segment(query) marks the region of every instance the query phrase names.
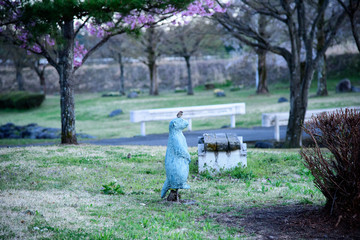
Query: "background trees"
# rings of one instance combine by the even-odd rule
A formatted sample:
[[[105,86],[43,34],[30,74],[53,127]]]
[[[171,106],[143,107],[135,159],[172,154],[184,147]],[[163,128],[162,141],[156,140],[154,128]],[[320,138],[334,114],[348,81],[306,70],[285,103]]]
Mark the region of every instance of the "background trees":
[[[358,0],[352,0],[346,1],[338,0],[339,4],[342,6],[349,18],[352,32],[356,45],[360,53],[360,25],[359,21],[360,17],[360,1]]]
[[[187,75],[188,80],[187,83],[187,95],[194,95],[193,86],[191,72],[191,65],[190,58],[195,55],[200,53],[202,48],[213,49],[219,48],[218,43],[215,39],[216,39],[216,32],[213,25],[208,22],[202,21],[198,19],[189,24],[185,25],[173,26],[167,33],[165,42],[166,44],[163,51],[170,55],[180,56],[184,59],[186,63]]]
[[[243,27],[247,26],[257,30],[259,35],[263,38],[270,38],[271,36],[270,32],[274,29],[274,23],[271,23],[269,17],[265,15],[260,15],[256,14],[248,8],[246,8],[246,5],[239,2],[233,4],[229,7],[229,11],[233,11],[237,8],[236,13],[230,13],[235,16],[231,21],[239,27]],[[248,44],[251,48],[252,46],[257,56],[257,71],[258,77],[257,87],[256,94],[265,94],[269,93],[267,82],[266,58],[267,50],[263,48],[256,47]],[[226,31],[241,42],[246,44],[243,40],[244,36],[234,31],[233,26],[229,28],[228,21],[229,21],[227,12],[223,14],[219,13],[214,15],[215,21],[222,25],[225,30]],[[281,33],[277,32],[277,39],[281,39]],[[236,22],[234,21],[236,18]]]
[[[270,51],[283,57],[287,63],[289,71],[290,93],[290,114],[285,143],[289,147],[295,147],[300,145],[301,137],[301,126],[303,123],[307,106],[308,92],[314,72],[345,18],[345,11],[331,11],[328,0],[320,1],[316,4],[312,1],[266,1],[258,0],[256,1],[237,1],[226,13],[222,14],[218,13],[217,18],[226,29],[243,42],[256,48]],[[244,22],[241,18],[243,10],[256,15],[262,15],[270,17],[276,22],[277,26],[285,29],[287,44],[280,44],[276,39],[264,36],[248,22]],[[323,15],[330,20],[324,32],[324,41],[322,46],[314,50],[314,46],[316,46],[316,33],[319,32],[317,27]]]
[[[118,91],[119,91],[121,95],[125,95],[125,63],[129,62],[130,58],[135,57],[136,55],[136,50],[134,47],[134,40],[127,34],[121,34],[123,35],[118,35],[111,38],[107,42],[99,51],[98,57],[102,57],[111,58],[115,60],[119,65],[120,74],[119,79],[119,87]]]
[[[142,34],[135,43],[138,47],[138,52],[139,60],[147,66],[149,71],[150,86],[149,89],[149,95],[159,95],[158,83],[157,74],[157,61],[162,53],[162,49],[160,48],[164,41],[164,30],[160,26],[156,26],[156,24],[151,24],[150,27],[145,29]]]

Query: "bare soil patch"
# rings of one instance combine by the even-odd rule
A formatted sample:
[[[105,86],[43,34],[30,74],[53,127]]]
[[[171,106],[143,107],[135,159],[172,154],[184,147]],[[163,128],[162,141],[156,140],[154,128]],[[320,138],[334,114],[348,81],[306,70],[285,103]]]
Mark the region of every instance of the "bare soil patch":
[[[219,223],[228,227],[236,228],[240,231],[244,231],[245,234],[256,239],[360,239],[360,229],[349,228],[349,226],[341,223],[336,227],[337,219],[329,218],[319,206],[305,205],[289,205],[285,206],[275,206],[264,208],[255,208],[243,210],[240,209],[235,211],[224,213],[213,213],[204,217],[213,219]]]

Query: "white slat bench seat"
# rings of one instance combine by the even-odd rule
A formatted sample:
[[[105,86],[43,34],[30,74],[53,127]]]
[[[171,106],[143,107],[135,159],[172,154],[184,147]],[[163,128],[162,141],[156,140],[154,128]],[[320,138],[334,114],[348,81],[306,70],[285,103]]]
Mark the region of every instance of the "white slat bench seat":
[[[280,129],[279,131],[280,126],[285,126],[288,124],[289,116],[289,112],[279,112],[275,113],[263,113],[262,116],[262,127],[269,127],[274,126],[274,137],[276,141],[280,141]],[[360,106],[350,106],[352,107],[333,108],[325,109],[307,110],[306,112],[304,121],[306,122],[306,121],[310,120],[313,115],[316,115],[325,112],[334,112],[337,110],[348,108],[351,109],[355,109],[359,111],[360,111]]]
[[[188,128],[190,132],[192,129],[192,118],[209,117],[213,117],[231,115],[231,127],[234,128],[235,126],[235,115],[240,114],[245,114],[245,103],[232,103],[230,104],[209,105],[199,106],[180,107],[172,108],[149,109],[143,110],[136,110],[130,112],[130,121],[135,123],[140,122],[141,124],[141,135],[144,136],[146,135],[145,130],[145,122],[150,121],[169,120],[174,119],[179,111],[183,111],[183,118],[188,120],[189,124]]]

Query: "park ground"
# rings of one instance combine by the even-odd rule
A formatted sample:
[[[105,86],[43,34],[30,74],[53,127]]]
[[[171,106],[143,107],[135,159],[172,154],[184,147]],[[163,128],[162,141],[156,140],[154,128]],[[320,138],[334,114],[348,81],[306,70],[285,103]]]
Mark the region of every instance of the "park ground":
[[[60,146],[7,148],[1,148],[0,215],[0,239],[245,239],[356,239],[360,234],[359,230],[350,229],[340,223],[336,228],[336,219],[327,218],[322,209],[325,200],[318,189],[314,187],[311,174],[304,166],[297,149],[287,150],[263,150],[249,149],[248,154],[248,167],[244,169],[239,168],[213,176],[208,173],[198,174],[197,169],[197,148],[189,148],[192,159],[188,183],[192,189],[181,191],[183,204],[168,202],[160,198],[160,190],[165,179],[164,160],[166,147],[134,146],[95,146],[91,145],[65,146]],[[192,204],[185,200],[197,201]]]
[[[192,159],[189,177],[190,190],[181,190],[182,200],[194,200],[196,204],[172,203],[160,199],[160,191],[165,178],[164,162],[166,147],[142,146],[99,146],[84,144],[73,146],[58,145],[58,140],[53,140],[54,146],[0,148],[0,239],[7,239],[283,239],[359,239],[360,230],[350,228],[337,219],[329,218],[323,210],[325,199],[313,183],[313,177],[305,167],[297,149],[276,149],[268,150],[248,149],[248,167],[244,169],[239,168],[213,176],[207,173],[198,174],[197,169],[197,148],[189,148]],[[243,89],[233,92],[227,84],[216,86],[225,90],[227,97],[217,99],[212,92],[197,88],[194,96],[188,96],[184,93],[163,92],[159,97],[149,97],[146,93],[135,99],[120,97],[101,98],[99,94],[77,94],[76,99],[77,131],[95,136],[99,139],[131,137],[139,134],[140,128],[139,124],[129,122],[129,110],[154,108],[242,102],[246,103],[246,114],[237,118],[237,127],[259,126],[261,122],[261,112],[289,111],[289,103],[277,103],[278,97],[288,97],[288,83],[281,83],[270,86],[271,94],[263,96],[254,95],[254,89]],[[46,127],[60,127],[59,96],[48,96],[40,108],[27,111],[11,110],[1,110],[0,125],[11,122],[19,125],[25,125],[34,122]],[[354,106],[360,106],[360,93],[337,94],[334,87],[339,79],[329,80],[329,97],[315,97],[316,83],[311,87],[308,109]],[[228,117],[193,120],[193,130],[214,129],[230,123]],[[168,121],[147,123],[147,133],[167,133]],[[0,145],[14,145],[44,142],[44,140],[0,140]],[[123,109],[124,114],[111,118],[107,116],[113,109]],[[360,86],[359,78],[352,78],[352,84]]]

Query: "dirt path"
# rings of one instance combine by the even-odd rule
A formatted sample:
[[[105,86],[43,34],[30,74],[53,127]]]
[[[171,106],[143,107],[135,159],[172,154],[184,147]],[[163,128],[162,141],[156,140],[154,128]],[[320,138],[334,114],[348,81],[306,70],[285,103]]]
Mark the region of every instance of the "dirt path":
[[[256,208],[244,210],[237,210],[233,212],[225,213],[214,213],[210,214],[205,218],[212,218],[220,224],[239,229],[239,231],[243,231],[247,235],[256,239],[360,239],[360,229],[351,229],[346,225],[339,224],[339,226],[335,228],[336,221],[325,216],[322,210],[319,206],[305,205],[290,205],[286,206],[276,206],[265,208]]]

